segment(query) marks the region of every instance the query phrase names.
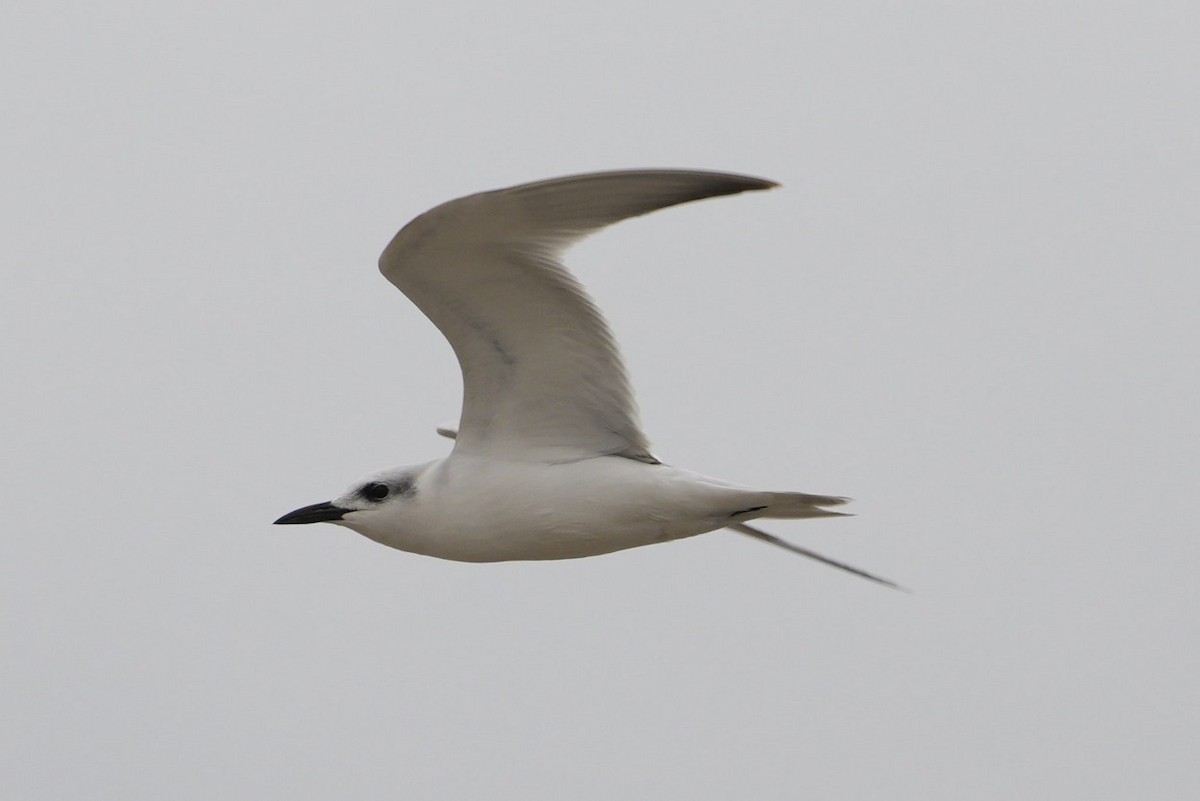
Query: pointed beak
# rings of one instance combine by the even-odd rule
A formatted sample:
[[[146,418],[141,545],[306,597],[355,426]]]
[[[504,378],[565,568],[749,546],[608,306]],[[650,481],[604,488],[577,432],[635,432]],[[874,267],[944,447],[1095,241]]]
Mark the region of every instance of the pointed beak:
[[[274,524],[305,524],[319,522],[329,522],[341,520],[345,514],[352,510],[345,509],[334,505],[329,502],[322,502],[297,509],[284,515],[275,521]]]

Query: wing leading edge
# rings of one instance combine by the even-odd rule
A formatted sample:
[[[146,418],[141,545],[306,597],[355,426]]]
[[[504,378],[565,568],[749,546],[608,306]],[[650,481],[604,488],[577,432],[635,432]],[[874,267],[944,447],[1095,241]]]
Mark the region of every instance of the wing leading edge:
[[[451,343],[463,372],[464,398],[455,452],[512,459],[567,461],[606,453],[653,462],[646,436],[641,432],[632,391],[617,346],[601,313],[581,285],[558,260],[570,244],[616,221],[694,200],[774,187],[774,182],[742,175],[676,170],[639,170],[571,176],[468,196],[439,206],[414,219],[395,236],[380,258],[380,272],[419,307]]]

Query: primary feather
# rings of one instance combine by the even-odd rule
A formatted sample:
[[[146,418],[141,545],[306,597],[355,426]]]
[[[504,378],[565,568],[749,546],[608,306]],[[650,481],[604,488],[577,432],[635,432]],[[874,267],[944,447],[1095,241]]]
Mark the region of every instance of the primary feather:
[[[559,262],[560,253],[570,244],[614,222],[687,201],[773,187],[774,182],[740,175],[680,170],[650,170],[591,174],[538,182],[461,198],[434,208],[409,223],[392,240],[379,259],[382,274],[410,298],[447,338],[459,359],[464,381],[464,398],[455,452],[556,462],[607,454],[653,462],[623,363],[606,322],[582,286]]]

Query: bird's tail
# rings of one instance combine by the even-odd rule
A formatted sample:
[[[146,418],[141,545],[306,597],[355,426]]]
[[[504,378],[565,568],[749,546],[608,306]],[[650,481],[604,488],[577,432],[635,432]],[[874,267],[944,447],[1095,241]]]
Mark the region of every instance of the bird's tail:
[[[772,519],[791,519],[848,516],[848,513],[831,511],[822,507],[839,506],[847,503],[850,499],[844,497],[817,495],[795,492],[772,492],[770,503],[756,515],[756,517]]]
[[[841,506],[851,499],[835,496],[825,496],[794,492],[767,493],[769,500],[768,505],[748,510],[743,519],[763,518],[789,519],[850,516],[846,513],[831,511],[823,507]],[[796,545],[742,522],[731,522],[725,526],[735,531],[824,563],[842,570],[897,589],[908,591],[894,582]]]

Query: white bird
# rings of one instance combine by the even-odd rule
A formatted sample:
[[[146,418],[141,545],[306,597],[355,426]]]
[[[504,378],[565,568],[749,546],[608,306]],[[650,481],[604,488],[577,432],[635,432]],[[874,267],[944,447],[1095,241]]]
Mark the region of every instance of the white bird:
[[[732,174],[678,170],[635,170],[578,175],[471,195],[437,206],[401,228],[380,257],[379,270],[441,330],[455,351],[463,375],[464,395],[459,428],[438,430],[456,441],[446,459],[384,470],[363,478],[334,500],[300,508],[274,521],[278,524],[333,522],[393,548],[445,559],[472,562],[559,559],[591,556],[728,528],[893,587],[892,582],[806,550],[746,524],[756,518],[809,518],[843,516],[826,508],[846,503],[842,497],[751,489],[666,465],[653,456],[639,423],[630,384],[610,330],[588,294],[558,259],[567,246],[612,223],[684,202],[778,186],[769,180]]]

